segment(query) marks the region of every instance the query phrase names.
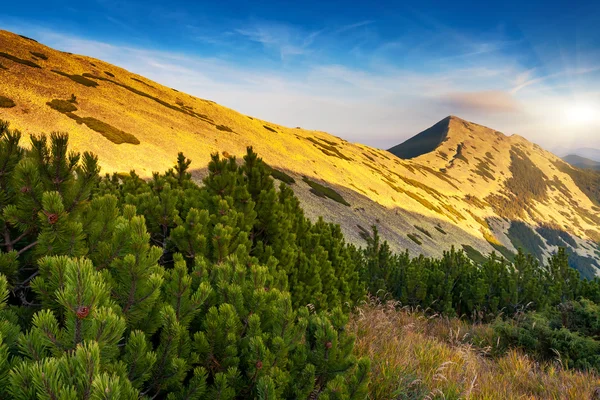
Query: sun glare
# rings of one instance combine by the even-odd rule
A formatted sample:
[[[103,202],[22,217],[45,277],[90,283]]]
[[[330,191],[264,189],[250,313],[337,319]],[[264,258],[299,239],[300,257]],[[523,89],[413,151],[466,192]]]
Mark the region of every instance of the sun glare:
[[[571,124],[576,125],[584,125],[592,123],[600,119],[600,108],[594,106],[590,104],[573,104],[566,109],[565,112],[566,121]]]

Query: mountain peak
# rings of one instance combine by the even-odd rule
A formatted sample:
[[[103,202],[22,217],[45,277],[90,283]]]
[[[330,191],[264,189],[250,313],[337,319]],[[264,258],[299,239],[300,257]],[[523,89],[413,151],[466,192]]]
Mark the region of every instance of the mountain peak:
[[[430,152],[434,150],[446,139],[449,129],[451,121],[459,118],[452,116],[448,116],[427,129],[423,131],[402,143],[391,148],[388,151],[400,158],[407,159],[411,159]]]

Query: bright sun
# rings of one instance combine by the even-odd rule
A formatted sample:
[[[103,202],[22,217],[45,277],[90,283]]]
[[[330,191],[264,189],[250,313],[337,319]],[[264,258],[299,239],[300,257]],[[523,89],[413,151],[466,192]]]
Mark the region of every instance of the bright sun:
[[[566,119],[570,124],[579,125],[584,125],[592,123],[600,118],[600,109],[589,104],[575,104],[568,107],[565,111],[565,115]]]

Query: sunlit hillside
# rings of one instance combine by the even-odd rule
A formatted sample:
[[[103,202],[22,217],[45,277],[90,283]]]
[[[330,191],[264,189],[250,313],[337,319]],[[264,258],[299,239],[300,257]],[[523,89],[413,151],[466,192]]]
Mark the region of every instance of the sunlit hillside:
[[[302,200],[304,209],[312,217],[320,216],[340,224],[348,239],[360,245],[375,224],[394,249],[408,249],[413,254],[439,255],[451,246],[462,248],[474,259],[495,249],[507,257],[522,246],[542,260],[559,246],[568,245],[575,266],[589,278],[599,271],[600,250],[594,241],[600,240],[599,193],[597,185],[587,183],[594,178],[573,169],[554,155],[518,136],[509,136],[456,117],[448,117],[438,124],[439,141],[425,146],[422,154],[410,159],[401,159],[387,151],[349,142],[326,133],[283,126],[241,114],[207,99],[196,98],[99,60],[49,48],[31,39],[0,30],[0,117],[27,135],[63,131],[70,132],[70,143],[74,150],[94,152],[99,155],[103,172],[127,172],[134,169],[142,178],[171,167],[180,151],[193,161],[192,168],[206,165],[212,152],[241,157],[250,145],[269,165],[283,173],[275,176],[286,181]],[[195,170],[195,177],[200,181],[207,171]]]

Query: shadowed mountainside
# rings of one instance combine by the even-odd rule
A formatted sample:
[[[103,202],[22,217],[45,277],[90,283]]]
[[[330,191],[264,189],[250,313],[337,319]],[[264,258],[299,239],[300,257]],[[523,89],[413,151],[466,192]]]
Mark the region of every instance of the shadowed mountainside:
[[[452,116],[448,116],[431,127],[402,143],[391,148],[388,151],[400,158],[405,159],[411,159],[435,150],[446,138],[448,133],[450,120],[452,119]]]

